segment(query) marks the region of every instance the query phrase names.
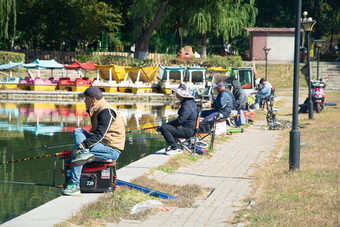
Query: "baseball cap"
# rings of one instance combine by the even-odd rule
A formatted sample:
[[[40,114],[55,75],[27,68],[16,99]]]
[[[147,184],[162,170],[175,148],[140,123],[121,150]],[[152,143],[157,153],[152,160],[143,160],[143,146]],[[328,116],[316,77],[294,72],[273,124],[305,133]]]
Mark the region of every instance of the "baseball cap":
[[[102,93],[100,89],[96,87],[92,86],[88,88],[82,93],[78,94],[78,97],[83,98],[86,96],[94,97],[94,98],[98,99],[98,100],[102,98]]]
[[[222,82],[219,82],[215,84],[214,87],[223,86],[224,86],[226,85]]]

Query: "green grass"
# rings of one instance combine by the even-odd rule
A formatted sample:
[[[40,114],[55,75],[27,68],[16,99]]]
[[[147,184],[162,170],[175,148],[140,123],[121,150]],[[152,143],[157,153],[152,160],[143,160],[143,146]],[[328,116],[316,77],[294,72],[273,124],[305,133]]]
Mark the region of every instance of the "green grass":
[[[247,217],[245,218],[237,214],[233,223],[243,222],[250,226],[339,226],[340,222],[340,198],[339,194],[340,176],[340,164],[339,152],[340,142],[339,138],[340,132],[340,114],[339,107],[329,107],[319,114],[314,114],[314,120],[308,120],[308,114],[299,114],[299,125],[304,126],[299,128],[301,136],[300,141],[308,144],[300,147],[300,169],[293,172],[289,171],[289,128],[281,131],[279,140],[276,147],[271,153],[266,162],[259,166],[254,176],[256,180],[253,183],[253,193],[257,188],[261,188],[260,193],[254,193],[248,196],[253,196],[256,203],[251,210],[245,208],[240,211],[243,216],[246,211]],[[325,94],[329,102],[340,102],[340,92],[330,92]],[[290,108],[289,105],[284,108]]]

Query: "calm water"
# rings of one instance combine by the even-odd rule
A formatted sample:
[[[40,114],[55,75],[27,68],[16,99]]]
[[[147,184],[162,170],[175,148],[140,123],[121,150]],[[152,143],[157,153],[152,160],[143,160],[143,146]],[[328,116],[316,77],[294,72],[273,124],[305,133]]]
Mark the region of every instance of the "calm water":
[[[86,112],[84,104],[71,104],[67,105],[47,103],[35,103],[31,104],[21,103],[16,104],[10,103],[0,103],[0,145],[1,163],[6,161],[19,160],[30,157],[37,157],[64,151],[66,149],[72,149],[73,138],[72,137],[72,131],[77,127],[81,127],[87,130],[90,128],[90,122]],[[15,217],[49,201],[61,195],[62,188],[49,186],[39,186],[34,184],[57,185],[63,185],[65,176],[61,174],[62,167],[62,160],[56,159],[56,171],[54,171],[54,157],[45,157],[40,159],[22,161],[0,165],[0,191],[1,195],[0,206],[0,223]],[[168,106],[132,105],[119,105],[115,108],[118,108],[124,119],[127,131],[143,128],[156,126],[172,118],[177,111]],[[153,138],[162,136],[153,130],[147,130],[142,133],[138,132],[128,133],[125,148],[117,162],[118,169],[130,163],[164,148],[164,140],[160,138]],[[19,182],[17,183],[6,183],[8,182]]]

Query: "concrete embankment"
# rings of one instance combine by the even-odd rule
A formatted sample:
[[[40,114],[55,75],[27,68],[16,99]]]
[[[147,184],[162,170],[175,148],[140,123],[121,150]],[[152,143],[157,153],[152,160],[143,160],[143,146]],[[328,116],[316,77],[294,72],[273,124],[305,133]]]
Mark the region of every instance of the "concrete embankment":
[[[0,90],[0,100],[17,101],[30,101],[67,102],[79,102],[78,94],[82,92],[58,91],[46,91],[12,90]],[[142,94],[124,93],[110,93],[104,92],[103,95],[106,100],[110,102],[125,103],[161,103],[166,104],[173,103],[176,99],[173,95],[169,95],[158,93],[146,93]]]

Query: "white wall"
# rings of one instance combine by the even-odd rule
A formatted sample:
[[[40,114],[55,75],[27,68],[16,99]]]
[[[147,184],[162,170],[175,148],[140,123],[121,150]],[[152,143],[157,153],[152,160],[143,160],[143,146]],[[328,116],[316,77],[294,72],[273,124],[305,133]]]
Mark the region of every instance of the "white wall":
[[[293,61],[294,59],[294,40],[295,36],[294,33],[287,34],[277,33],[269,33],[267,37],[267,47],[272,49],[269,52],[268,57],[268,61],[271,60],[286,60]]]

